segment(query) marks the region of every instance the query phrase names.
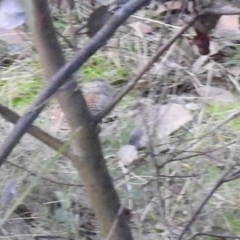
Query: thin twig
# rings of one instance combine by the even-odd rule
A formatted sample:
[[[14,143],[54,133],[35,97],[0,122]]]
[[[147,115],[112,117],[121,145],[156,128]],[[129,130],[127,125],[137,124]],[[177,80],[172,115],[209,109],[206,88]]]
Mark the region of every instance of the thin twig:
[[[78,50],[77,46],[76,46],[65,36],[58,31],[56,30],[57,35],[59,35],[59,37],[60,37],[66,42],[69,47],[70,48],[76,51]]]
[[[32,125],[28,128],[27,132],[29,133],[29,134],[48,146],[57,152],[64,144],[65,143],[44,131],[40,128],[36,126]],[[0,113],[3,117],[6,120],[14,124],[16,124],[20,117],[17,113],[6,107],[0,104]],[[70,159],[74,159],[75,157],[69,146],[63,151],[63,155]]]
[[[158,59],[160,55],[168,49],[179,37],[183,35],[187,29],[191,27],[200,17],[206,15],[206,14],[227,15],[238,15],[240,14],[240,10],[238,10],[231,8],[232,9],[221,8],[211,7],[213,8],[204,9],[204,11],[200,13],[189,21],[189,23],[183,28],[174,36],[163,46],[159,48],[156,54],[141,68],[137,74],[130,82],[119,94],[100,114],[96,117],[96,121],[100,122],[102,118],[106,116],[121,100],[127,93],[131,91],[143,75],[143,74],[147,72],[154,62]]]
[[[119,219],[119,218],[124,212],[124,208],[121,204],[118,211],[118,212],[115,219],[109,232],[106,238],[105,239],[105,240],[109,240],[112,239],[114,231],[117,226]]]
[[[204,207],[213,195],[222,184],[225,183],[225,178],[228,174],[229,173],[229,169],[227,169],[217,181],[215,184],[215,185],[210,191],[197,209],[190,220],[189,220],[187,224],[182,231],[179,237],[178,236],[178,240],[181,240],[185,234],[189,229],[192,224],[193,224],[197,217],[201,212]]]
[[[45,238],[46,239],[64,239],[69,240],[69,238],[60,236],[61,235],[36,235],[32,237],[36,240],[43,239]]]
[[[148,62],[140,69],[136,75],[129,83],[119,94],[103,111],[96,116],[96,121],[99,122],[101,121],[103,117],[110,113],[110,112],[121,100],[124,96],[131,91],[140,79],[158,59],[165,51],[169,49],[169,48],[175,41],[179,39],[180,36],[196,22],[200,15],[193,17],[191,21],[176,34],[164,45],[157,50],[156,54],[154,54]]]
[[[228,235],[221,234],[207,233],[197,233],[195,234],[190,238],[187,240],[192,240],[198,236],[204,236],[208,237],[219,238],[224,240],[229,239],[240,239],[240,236]]]

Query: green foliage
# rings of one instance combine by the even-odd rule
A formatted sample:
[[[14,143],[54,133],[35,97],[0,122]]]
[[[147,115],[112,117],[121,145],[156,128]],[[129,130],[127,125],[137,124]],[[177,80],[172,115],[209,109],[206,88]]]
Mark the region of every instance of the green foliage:
[[[8,82],[4,81],[2,81],[0,85],[2,94],[1,93],[2,101],[6,101],[6,94],[8,97],[8,101],[10,100],[14,108],[15,107],[23,107],[28,105],[31,104],[38,92],[40,91],[44,84],[42,80],[40,78],[36,77],[32,79],[23,79],[19,80],[19,79],[16,81],[12,80],[10,81],[14,81],[14,86],[9,90]]]
[[[239,234],[240,232],[240,216],[233,212],[229,212],[224,215],[225,223],[228,227],[230,231],[236,233],[234,234]]]
[[[89,80],[91,80],[95,78],[104,78],[104,77],[113,79],[124,78],[127,76],[127,73],[124,67],[121,67],[117,68],[111,60],[103,57],[98,56],[96,57],[92,57],[92,58],[87,65],[83,67],[83,75],[84,79]]]
[[[238,102],[234,103],[230,104],[232,105],[226,105],[219,103],[214,104],[207,106],[207,112],[213,117],[217,119],[215,120],[220,120],[225,118],[227,116],[226,113],[228,114],[239,109],[240,107],[240,103]],[[228,125],[236,129],[240,129],[240,119],[238,118],[236,118],[230,121],[229,121]]]

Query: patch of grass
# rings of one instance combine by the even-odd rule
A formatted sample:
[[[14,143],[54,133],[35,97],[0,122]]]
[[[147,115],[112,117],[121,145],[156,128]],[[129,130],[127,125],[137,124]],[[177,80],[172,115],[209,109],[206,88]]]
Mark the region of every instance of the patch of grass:
[[[235,109],[240,108],[240,104],[239,102],[235,102],[237,103],[227,104],[226,105],[219,103],[212,104],[208,106],[207,105],[207,110],[209,114],[216,114],[225,113],[226,111],[230,111]]]
[[[234,232],[235,234],[239,234],[240,232],[240,219],[239,215],[235,215],[237,214],[233,212],[229,212],[224,215],[225,223],[228,227],[230,231]]]
[[[127,76],[127,72],[125,68],[123,67],[116,68],[116,67],[112,61],[103,57],[99,56],[96,56],[91,59],[87,65],[83,67],[83,76],[86,81],[91,80],[95,78],[103,78],[104,76],[113,79],[124,78]]]
[[[8,83],[6,82],[2,82],[1,85],[2,91],[3,91],[7,92],[8,96],[8,102],[9,100],[12,102],[12,106],[14,107],[21,108],[27,106],[32,103],[37,94],[42,88],[44,84],[44,82],[38,77],[34,77],[31,79],[24,79],[15,81],[15,84],[13,88],[9,89],[8,88]],[[2,98],[4,97],[3,95]]]
[[[228,114],[232,111],[237,110],[240,108],[240,103],[238,102],[234,103],[230,104],[232,105],[226,105],[219,103],[213,104],[209,106],[206,108],[209,115],[213,116],[218,120],[223,119],[227,116],[225,115]],[[228,126],[232,127],[236,129],[240,129],[240,119],[238,118],[236,118],[228,122]]]
[[[128,106],[130,102],[134,101],[136,98],[136,97],[131,95],[127,95],[120,101],[118,106],[122,106],[123,107]]]
[[[211,180],[213,179],[217,179],[220,175],[221,173],[221,169],[220,171],[219,167],[212,165],[213,166],[209,166],[208,169],[208,175]]]

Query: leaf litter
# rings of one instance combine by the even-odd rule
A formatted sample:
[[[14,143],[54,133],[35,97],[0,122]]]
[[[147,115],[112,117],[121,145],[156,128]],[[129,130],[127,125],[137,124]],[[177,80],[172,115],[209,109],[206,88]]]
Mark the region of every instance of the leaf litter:
[[[175,82],[182,80],[191,86],[191,81],[187,78],[186,74],[179,75],[185,69],[191,69],[192,63],[201,57],[198,50],[194,52],[188,38],[183,37],[183,41],[187,42],[188,54],[184,55],[184,51],[179,51],[177,47],[175,54],[181,53],[179,59],[181,68],[175,67],[171,69],[159,62],[154,65],[158,70],[151,69],[143,79],[144,84],[131,99],[136,97],[139,93],[147,90],[151,91],[160,85],[160,89],[157,95],[163,95],[164,101],[155,102],[155,105],[144,108],[136,116],[134,126],[127,130],[127,145],[122,144],[122,150],[118,152],[118,156],[124,165],[130,165],[139,159],[139,148],[148,146],[149,137],[152,133],[157,144],[166,138],[175,147],[177,146],[171,142],[173,137],[175,141],[179,131],[190,123],[195,124],[194,118],[200,114],[202,106],[201,101],[213,104],[216,102],[232,103],[236,101],[231,91],[224,85],[227,77],[223,75],[219,75],[223,80],[223,85],[213,86],[207,86],[207,74],[213,65],[208,65],[210,60],[211,54],[216,53],[222,49],[222,46],[233,44],[231,41],[239,41],[239,34],[236,19],[221,17],[216,26],[216,32],[224,30],[231,30],[233,35],[226,35],[224,44],[219,37],[206,39],[209,43],[209,55],[199,61],[198,66],[191,70],[199,77],[202,84],[196,89],[200,99],[189,93],[188,88],[183,93],[173,87]],[[171,211],[170,220],[173,229],[177,229],[190,213],[188,209],[190,204],[195,208],[197,202],[206,194],[206,190],[211,187],[215,179],[211,176],[217,173],[214,169],[207,169],[212,167],[206,160],[205,153],[198,158],[191,159],[184,159],[184,164],[179,163],[171,164],[161,172],[161,185],[163,189],[162,194],[167,200],[167,211]],[[155,203],[156,199],[156,194],[159,190],[151,185],[146,189],[142,187],[151,178],[156,179],[155,173],[154,169],[146,167],[148,163],[144,163],[145,170],[143,173],[139,172],[133,173],[126,184],[134,186],[128,197],[136,200],[133,205],[135,211],[134,214],[142,213],[145,207],[147,210],[143,218],[142,229],[147,232],[146,237],[148,240],[152,235],[152,239],[171,236],[171,232],[164,222],[159,220],[158,209],[159,205]],[[138,21],[139,29],[130,29],[133,33],[132,38],[128,35],[131,45],[136,42],[137,48],[134,48],[134,55],[130,55],[132,48],[128,48],[123,62],[121,53],[114,64],[116,67],[124,64],[128,65],[130,63],[125,59],[130,58],[132,62],[136,61],[136,65],[131,65],[132,73],[146,57],[153,52],[144,50],[141,43],[145,41],[150,41],[149,35],[157,34],[153,28],[143,27],[146,21]],[[224,148],[224,143],[229,137],[233,138],[236,134],[225,128],[220,134],[201,141],[202,145],[207,145],[208,150],[200,145],[190,150],[195,151],[208,151],[220,145],[223,149],[218,157],[214,155],[217,169],[220,170],[217,158],[221,158],[221,166],[222,168],[227,160],[228,149]],[[65,180],[73,179],[74,169],[68,165],[66,161],[60,160],[56,169],[50,169],[55,174],[49,173],[46,174],[51,177],[61,177],[65,174],[67,176]],[[211,226],[213,219],[222,219],[223,208],[221,211],[212,204],[209,208],[207,205],[204,213],[205,217],[204,221],[200,221],[199,228],[206,227],[206,217],[209,217]],[[214,124],[205,116],[204,120],[207,124],[202,124],[198,133],[193,126],[190,131],[201,136],[202,132],[208,132]],[[178,104],[169,103],[168,95],[174,94],[178,95],[180,98],[184,95],[189,97],[188,103]],[[203,174],[204,178],[193,178],[195,179],[181,178],[185,180],[176,180],[175,176],[194,172],[195,168],[198,174]],[[181,189],[185,187],[184,193],[178,199],[175,192],[170,192],[168,196],[164,195],[165,191],[173,189],[177,183]],[[104,10],[100,23],[89,36],[93,36],[106,21],[110,17]],[[115,127],[109,134],[109,138],[113,142],[116,134],[118,139],[123,128]],[[158,24],[161,26],[161,39],[170,37],[171,33],[170,26],[165,33],[163,25]],[[221,197],[218,202],[224,205],[229,214],[234,206],[229,206],[225,201],[226,197]],[[130,117],[127,120],[127,113],[124,108],[124,111],[119,111],[118,118],[125,117],[124,121],[133,121]],[[238,76],[237,64],[228,69],[233,76]],[[54,193],[59,188],[62,190],[67,198],[69,189],[65,189],[54,185]],[[36,152],[28,158],[27,153],[23,161],[27,166]],[[158,159],[160,165],[167,157],[172,157],[166,153]],[[231,194],[233,195],[239,192],[238,186],[232,186]],[[225,192],[218,192],[222,196],[230,192],[230,188],[225,188]],[[168,85],[170,91],[164,96],[164,86]],[[37,195],[48,199],[48,192]],[[158,233],[154,232],[153,226],[160,226]],[[39,184],[39,190],[46,189],[46,185]],[[114,146],[109,152],[116,152],[118,147]],[[141,191],[137,190],[134,185],[141,185]],[[163,14],[172,7],[164,7]],[[213,50],[211,50],[212,42],[217,43]],[[116,168],[110,170],[115,177]],[[115,74],[110,73],[108,78],[113,78]],[[141,32],[141,41],[139,37],[136,31]],[[39,202],[38,197],[35,197],[33,202]],[[173,10],[179,10],[181,6],[176,6]],[[188,156],[186,152],[178,157]],[[124,195],[124,189],[117,189]],[[103,128],[108,128],[107,124],[103,124]],[[155,197],[153,202],[150,198],[152,195]],[[168,180],[164,179],[163,175],[167,175]],[[184,142],[186,138],[181,138],[180,141]],[[144,205],[141,201],[142,196],[144,199]],[[66,220],[70,219],[66,213]],[[240,154],[237,151],[235,158]],[[160,71],[157,65],[162,67]],[[216,83],[212,78],[212,84]],[[193,36],[191,30],[189,35]],[[123,47],[130,47],[127,44]],[[209,213],[212,213],[211,220]],[[162,44],[157,41],[157,45]],[[114,58],[114,54],[109,56]],[[214,26],[215,20],[212,25]]]

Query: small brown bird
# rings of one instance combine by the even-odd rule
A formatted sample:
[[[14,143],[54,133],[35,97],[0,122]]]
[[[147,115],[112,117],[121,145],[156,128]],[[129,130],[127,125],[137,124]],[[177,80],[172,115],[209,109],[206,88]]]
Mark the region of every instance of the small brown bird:
[[[89,109],[92,115],[95,116],[99,113],[112,101],[114,97],[116,92],[114,87],[106,81],[101,79],[95,79],[90,82],[82,84],[81,89],[86,102]],[[55,124],[54,131],[55,133],[59,131],[62,127],[64,120],[64,116],[61,110],[60,112],[60,116],[57,117],[57,123]]]
[[[115,88],[106,81],[101,79],[96,79],[84,85],[83,84],[82,91],[88,107],[93,116],[94,116],[101,112],[113,99],[116,93]]]

